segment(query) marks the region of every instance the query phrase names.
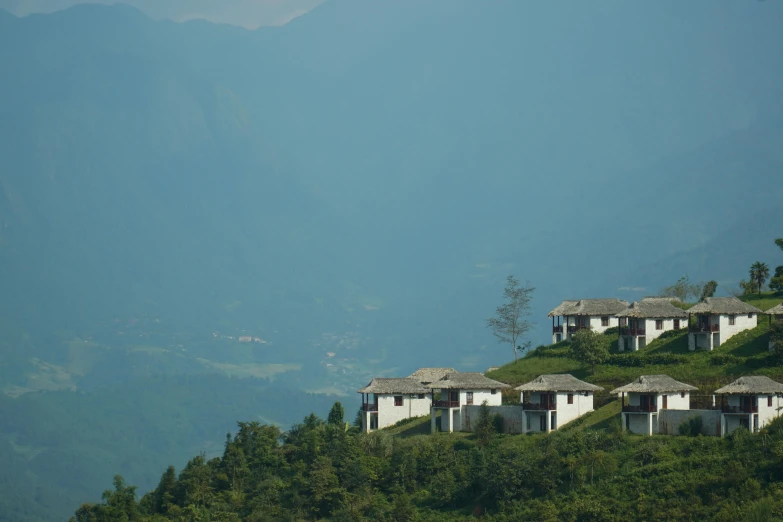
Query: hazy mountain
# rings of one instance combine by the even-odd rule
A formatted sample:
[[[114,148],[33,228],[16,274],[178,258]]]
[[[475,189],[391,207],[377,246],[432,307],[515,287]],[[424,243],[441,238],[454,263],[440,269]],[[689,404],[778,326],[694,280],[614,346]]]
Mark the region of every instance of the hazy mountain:
[[[206,0],[167,0],[163,2],[155,0],[128,0],[122,3],[134,6],[152,18],[179,21],[202,19],[217,23],[223,23],[252,28],[260,26],[281,25],[307,12],[324,0],[224,0],[217,2]],[[113,0],[0,0],[0,9],[4,9],[18,16],[24,16],[37,13],[48,13],[65,9],[74,5],[83,3],[104,4],[113,4],[118,3]]]
[[[28,393],[32,390],[98,390],[163,374],[171,378],[212,373],[270,378],[300,390],[350,393],[374,374],[404,374],[421,365],[444,365],[479,370],[511,358],[483,326],[499,302],[505,276],[512,273],[535,284],[533,342],[548,339],[546,312],[564,298],[621,295],[620,286],[659,288],[687,272],[694,280],[739,277],[781,231],[769,228],[779,214],[782,118],[779,106],[783,6],[773,2],[537,3],[500,0],[485,5],[466,0],[372,2],[331,0],[284,26],[253,31],[202,22],[155,21],[133,7],[82,5],[51,14],[19,18],[0,12],[0,158],[0,276],[5,283],[0,302],[3,329],[0,374],[6,394]],[[238,344],[238,336],[257,337],[265,343]]]

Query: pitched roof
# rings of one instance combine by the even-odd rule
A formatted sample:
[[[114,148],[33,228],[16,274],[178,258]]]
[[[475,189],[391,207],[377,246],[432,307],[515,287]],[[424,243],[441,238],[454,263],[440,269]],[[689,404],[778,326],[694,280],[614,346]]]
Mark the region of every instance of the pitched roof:
[[[482,374],[477,372],[454,372],[447,375],[439,380],[426,385],[427,388],[436,389],[488,389],[509,388],[509,385],[486,377]]]
[[[761,310],[735,297],[708,297],[695,305],[688,310],[688,314],[733,314],[756,313],[763,313]]]
[[[783,303],[780,304],[766,311],[765,313],[771,315],[783,315]]]
[[[549,317],[556,316],[599,316],[614,315],[630,305],[627,301],[614,298],[603,298],[601,299],[583,299],[576,301],[564,301],[557,307],[549,313]]]
[[[366,386],[356,391],[359,393],[365,393],[388,394],[397,393],[414,394],[429,393],[430,391],[422,383],[415,379],[407,378],[373,378],[371,382]]]
[[[408,378],[414,379],[423,383],[429,383],[440,379],[449,373],[454,373],[457,371],[452,368],[419,368],[418,370],[411,374]]]
[[[717,389],[714,393],[719,394],[768,394],[783,393],[783,384],[777,382],[765,376],[744,376],[721,388]]]
[[[539,376],[530,382],[514,388],[518,391],[550,391],[554,392],[563,391],[594,391],[603,390],[603,388],[580,380],[569,374],[547,374]]]
[[[616,314],[617,317],[648,318],[687,318],[687,312],[673,305],[669,299],[656,299],[646,298],[633,303],[625,309]]]
[[[666,375],[643,375],[626,385],[615,389],[610,392],[611,394],[630,393],[642,393],[651,392],[653,393],[694,391],[698,389],[693,386],[677,381]]]

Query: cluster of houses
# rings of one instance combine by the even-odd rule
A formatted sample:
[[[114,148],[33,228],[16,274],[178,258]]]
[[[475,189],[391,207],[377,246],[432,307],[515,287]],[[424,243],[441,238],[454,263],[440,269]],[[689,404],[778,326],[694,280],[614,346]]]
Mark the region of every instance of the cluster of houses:
[[[714,297],[706,298],[687,310],[675,306],[676,298],[658,297],[647,297],[633,303],[618,299],[594,299],[566,300],[548,314],[552,319],[552,342],[570,341],[577,330],[588,329],[602,333],[610,328],[619,327],[618,351],[635,351],[641,349],[665,332],[688,328],[688,345],[690,350],[701,348],[709,350],[719,346],[736,334],[757,327],[759,314],[767,314],[783,318],[783,304],[765,312],[734,297]]]
[[[594,393],[604,389],[566,374],[543,375],[514,389],[520,393],[520,404],[502,405],[502,391],[511,387],[477,372],[459,372],[452,368],[422,368],[405,378],[375,378],[358,392],[362,394],[361,415],[363,431],[368,432],[391,426],[404,419],[431,415],[431,431],[473,431],[482,405],[487,405],[493,413],[504,417],[504,431],[510,433],[550,432],[594,410]],[[783,385],[764,376],[746,376],[714,391],[711,404],[702,409],[690,409],[690,394],[698,388],[664,375],[643,375],[632,382],[610,391],[620,399],[622,429],[639,434],[676,434],[682,422],[695,417],[702,418],[702,432],[706,435],[724,436],[742,425],[754,433],[779,415],[783,406]],[[687,311],[674,306],[669,298],[646,298],[632,304],[616,299],[587,299],[564,302],[549,314],[553,319],[553,343],[568,339],[581,328],[589,328],[601,332],[613,327],[620,327],[620,350],[638,350],[666,331],[689,327],[689,349],[712,349],[738,333],[756,326],[759,314],[765,313],[735,298],[707,298]],[[783,321],[783,304],[765,312],[776,320]]]

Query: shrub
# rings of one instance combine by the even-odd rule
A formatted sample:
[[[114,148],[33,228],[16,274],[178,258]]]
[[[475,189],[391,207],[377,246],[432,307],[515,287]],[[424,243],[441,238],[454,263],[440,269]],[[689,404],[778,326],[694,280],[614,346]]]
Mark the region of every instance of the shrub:
[[[497,433],[504,433],[504,417],[500,414],[498,413],[493,416],[493,421],[494,431]]]
[[[689,436],[694,437],[698,436],[701,432],[703,425],[703,420],[701,416],[693,416],[688,419],[682,422],[679,426],[678,430],[681,436]]]

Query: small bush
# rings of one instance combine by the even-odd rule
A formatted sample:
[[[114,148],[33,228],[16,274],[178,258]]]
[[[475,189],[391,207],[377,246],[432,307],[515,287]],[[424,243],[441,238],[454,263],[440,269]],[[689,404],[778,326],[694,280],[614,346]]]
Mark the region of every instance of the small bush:
[[[504,433],[504,417],[500,414],[498,413],[493,416],[493,421],[494,431],[497,433]]]

